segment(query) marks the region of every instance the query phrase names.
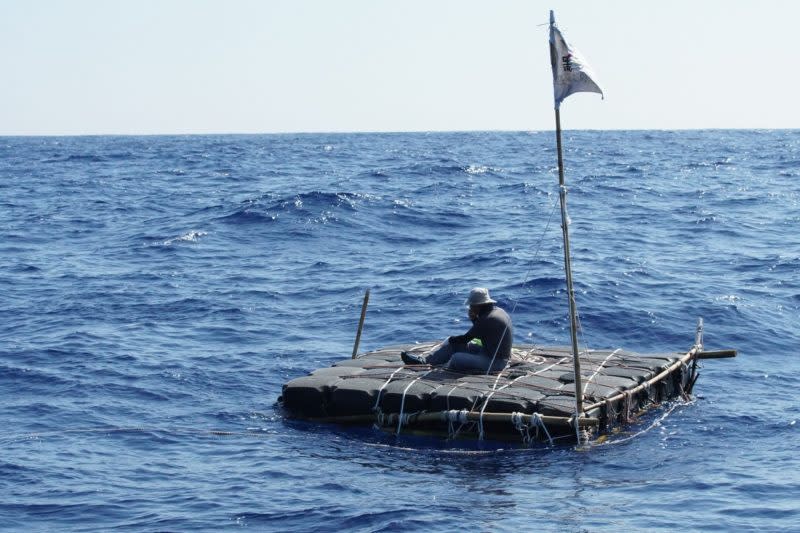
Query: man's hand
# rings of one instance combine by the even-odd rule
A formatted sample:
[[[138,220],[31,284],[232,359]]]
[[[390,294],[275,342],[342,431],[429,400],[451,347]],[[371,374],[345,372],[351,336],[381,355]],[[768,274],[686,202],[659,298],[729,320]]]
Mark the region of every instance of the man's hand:
[[[466,336],[462,335],[458,336],[451,336],[447,339],[451,345],[458,344],[466,344],[467,342]]]

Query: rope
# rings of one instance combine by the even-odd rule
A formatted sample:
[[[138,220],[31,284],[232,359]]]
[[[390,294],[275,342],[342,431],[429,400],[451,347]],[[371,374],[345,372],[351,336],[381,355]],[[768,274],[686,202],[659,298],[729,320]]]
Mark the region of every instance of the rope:
[[[548,230],[557,207],[559,203],[554,201],[551,211],[544,229],[538,240],[536,249],[533,256],[529,262],[528,271],[527,269],[522,285],[523,290],[528,281],[533,267],[533,262],[535,261],[539,254],[544,237]],[[514,313],[519,302],[519,298],[513,301],[514,303],[509,314],[513,316]]]
[[[494,351],[491,361],[487,368],[485,375],[488,375],[492,370],[496,356],[499,351],[500,346],[508,330],[508,325],[506,325]],[[523,285],[524,287],[524,282]]]
[[[548,230],[557,206],[557,202],[554,202],[551,211],[544,229],[538,240],[536,249],[532,258],[530,259],[528,269],[526,272],[522,285],[522,289],[524,289],[528,282],[533,266],[533,264],[540,252],[544,237]],[[486,372],[487,376],[490,372],[496,359],[496,358],[500,345],[506,334],[509,326],[506,326],[501,336]],[[513,316],[520,300],[518,297],[517,299],[512,299],[513,305],[508,315]]]
[[[408,391],[415,383],[429,374],[433,370],[428,370],[410,382],[408,386],[407,385],[402,394],[401,401],[400,409],[398,419],[398,425],[396,433],[399,436],[403,422],[403,417],[404,407],[406,395]]]
[[[610,353],[597,368],[595,371],[586,382],[583,387],[582,394],[585,395],[587,388],[590,383],[603,368],[606,363],[614,356],[622,350],[619,348]]]
[[[483,419],[484,413],[489,401],[494,394],[510,386],[515,382],[525,376],[524,374],[510,381],[498,389],[496,387],[502,373],[499,373],[492,386],[492,391],[488,394],[483,401],[483,404],[481,408],[478,422],[479,432],[479,440],[483,440],[484,436]]]
[[[479,401],[483,401],[479,415],[478,426],[479,433],[478,438],[482,441],[484,437],[483,422],[483,416],[489,401],[494,394],[510,386],[520,379],[532,375],[536,375],[546,371],[569,359],[567,356],[558,361],[548,366],[530,374],[524,374],[513,379],[498,389],[497,384],[503,375],[502,370],[496,377],[492,386],[492,391],[486,396],[481,395],[474,401],[470,411],[474,410]],[[543,387],[528,387],[540,391]],[[472,388],[477,392],[482,392],[481,388]],[[448,400],[450,393],[452,390],[448,394]],[[449,400],[448,405],[449,408]]]
[[[458,432],[468,421],[467,417],[468,413],[467,409],[463,409],[459,411],[455,410],[448,410],[445,412],[445,416],[448,423],[448,440],[452,440],[456,437]],[[455,422],[459,422],[460,424],[459,430],[454,432],[453,425]]]
[[[528,423],[524,423],[523,419],[524,413],[516,412],[511,412],[511,421],[514,426],[520,433],[523,439],[524,444],[529,445],[534,439],[538,439],[539,435],[539,429],[541,428],[544,432],[550,445],[554,445],[554,440],[550,434],[539,413],[533,413]],[[531,438],[530,431],[534,427],[536,430],[535,437]]]
[[[513,424],[518,430],[521,425],[522,420],[521,415],[522,417],[522,413],[514,411],[510,414],[512,424]]]
[[[374,424],[373,425],[373,429],[380,430],[385,424],[385,420],[384,413],[383,413],[379,410],[376,414],[376,420]]]
[[[454,390],[460,386],[460,383],[456,382],[456,383],[448,392],[446,396],[446,409],[449,410],[450,406],[449,401],[450,395]]]
[[[518,412],[511,412],[511,422],[521,435],[523,439],[523,443],[527,445],[531,441],[530,436],[527,424],[524,424],[522,420],[522,413]]]
[[[571,358],[569,357],[563,357],[563,358],[554,363],[549,366],[537,371],[529,375],[537,375],[546,371],[565,362]]]
[[[630,391],[624,391],[624,415],[626,424],[632,422],[632,409],[633,411],[632,402],[632,396]]]
[[[674,411],[680,404],[676,403],[671,405],[666,412],[655,420],[654,422],[644,429],[626,437],[614,440],[608,440],[594,445],[603,446],[615,444],[621,444],[631,440],[648,432],[655,427],[660,425],[662,421]]]
[[[405,367],[401,366],[391,373],[387,381],[383,384],[379,390],[376,398],[376,402],[372,410],[377,413],[380,413],[380,409],[379,405],[382,393],[385,388],[393,379],[395,374]]]
[[[543,429],[548,439],[550,445],[553,446],[553,439],[550,434],[539,413],[534,413],[531,417],[530,424],[537,426],[537,438],[538,436],[538,429],[541,428]]]
[[[494,394],[510,386],[520,379],[527,376],[540,374],[569,359],[566,357],[548,366],[530,374],[524,374],[510,381],[498,389],[496,388],[498,382],[502,375],[503,372],[499,373],[492,386],[492,390],[489,395],[484,398],[483,396],[476,399],[471,409],[473,411],[479,400],[483,399],[483,403],[481,408],[478,422],[479,432],[479,440],[483,440],[484,435],[483,424],[483,416],[489,401]],[[542,389],[539,387],[531,387],[535,390]]]
[[[690,401],[691,399],[690,394],[685,391],[683,383],[684,375],[688,368],[686,365],[682,365],[681,370],[681,379],[677,382],[679,392],[682,399],[686,401]],[[665,380],[670,378],[666,378],[659,383],[663,383],[666,388]]]
[[[462,422],[457,431],[454,429],[453,424],[454,421],[448,418],[448,440],[451,440],[455,438],[461,430],[463,426],[466,422],[466,417],[464,417],[464,422]],[[449,413],[458,411],[451,411],[450,408],[449,398],[451,393],[462,384],[457,382],[446,395],[446,407]]]
[[[606,413],[606,429],[610,428],[616,420],[619,413],[615,410],[613,406],[613,401],[612,403],[608,397],[605,401]]]

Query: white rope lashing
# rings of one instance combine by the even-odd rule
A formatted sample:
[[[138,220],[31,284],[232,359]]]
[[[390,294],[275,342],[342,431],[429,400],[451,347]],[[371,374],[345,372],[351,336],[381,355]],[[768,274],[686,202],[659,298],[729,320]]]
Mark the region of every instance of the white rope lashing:
[[[429,373],[433,371],[432,369],[425,372],[416,378],[411,381],[405,388],[402,393],[400,409],[398,419],[398,424],[397,428],[396,435],[400,435],[401,428],[404,422],[404,417],[403,417],[406,394],[415,383],[429,374]],[[408,417],[405,420],[406,425],[408,422]]]
[[[621,351],[621,347],[611,352],[603,361],[597,368],[595,371],[584,384],[583,387],[582,393],[585,394],[588,386],[591,382],[604,367],[605,364],[614,356]]]
[[[379,406],[382,393],[385,388],[392,380],[397,372],[398,372],[405,367],[401,366],[391,373],[389,377],[385,383],[380,387],[376,396],[376,402],[372,410],[375,412],[380,414],[380,408]]]
[[[550,445],[552,446],[554,441],[550,434],[539,413],[534,413],[530,415],[530,419],[527,424],[523,421],[524,413],[516,412],[511,413],[512,424],[519,431],[523,438],[523,443],[529,445],[534,438],[538,439],[540,427],[544,432]],[[530,434],[530,429],[536,428],[536,435],[532,438]]]

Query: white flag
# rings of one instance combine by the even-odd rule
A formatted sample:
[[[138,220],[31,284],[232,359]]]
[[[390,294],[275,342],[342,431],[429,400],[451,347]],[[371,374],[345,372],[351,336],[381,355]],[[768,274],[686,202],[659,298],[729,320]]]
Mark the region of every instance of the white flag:
[[[555,108],[559,109],[561,102],[568,96],[577,92],[594,92],[603,95],[603,91],[595,80],[595,76],[588,64],[577,50],[567,42],[555,24],[554,12],[550,10],[550,42],[551,64],[553,73]]]

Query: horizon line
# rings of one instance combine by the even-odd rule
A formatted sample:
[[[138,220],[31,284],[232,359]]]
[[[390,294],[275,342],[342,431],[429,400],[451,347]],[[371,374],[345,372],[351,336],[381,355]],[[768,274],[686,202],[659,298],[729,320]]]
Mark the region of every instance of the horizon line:
[[[546,129],[517,130],[513,129],[479,129],[457,130],[438,129],[424,130],[315,130],[247,132],[222,131],[218,132],[175,132],[153,133],[14,133],[8,134],[0,132],[0,138],[48,138],[71,137],[134,137],[219,136],[312,135],[360,135],[393,134],[486,133],[545,133],[554,132],[556,128]],[[610,132],[645,131],[679,132],[690,131],[794,131],[800,129],[796,127],[686,127],[682,128],[569,128],[562,131]]]

